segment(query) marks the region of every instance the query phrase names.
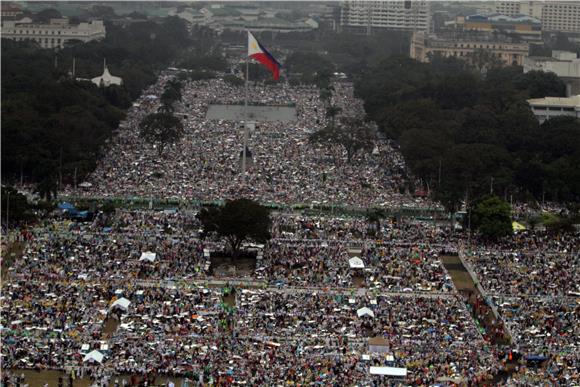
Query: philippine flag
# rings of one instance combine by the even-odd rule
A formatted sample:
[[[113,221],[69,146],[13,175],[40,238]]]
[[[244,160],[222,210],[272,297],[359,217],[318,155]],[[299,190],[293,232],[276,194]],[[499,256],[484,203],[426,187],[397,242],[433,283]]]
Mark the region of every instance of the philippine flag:
[[[262,64],[269,69],[272,73],[275,80],[279,80],[279,70],[281,66],[276,60],[257,40],[252,34],[252,33],[248,31],[248,56],[256,60]]]

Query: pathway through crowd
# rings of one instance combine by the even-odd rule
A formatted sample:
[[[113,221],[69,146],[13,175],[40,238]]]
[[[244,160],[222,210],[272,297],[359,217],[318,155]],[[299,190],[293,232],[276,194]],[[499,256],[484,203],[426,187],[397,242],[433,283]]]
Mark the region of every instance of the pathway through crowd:
[[[492,333],[494,329],[493,325],[494,317],[490,307],[474,308],[483,297],[473,280],[473,279],[461,260],[458,255],[451,255],[449,256],[441,256],[440,258],[444,266],[451,277],[454,284],[459,293],[463,296],[464,301],[469,307],[472,312],[474,319],[479,322],[486,333],[486,337],[490,343],[499,349],[507,345],[511,342],[511,338],[507,337],[505,331],[502,336]],[[494,384],[504,384],[515,370],[515,362],[509,362],[505,364],[505,369],[497,374],[493,380]]]

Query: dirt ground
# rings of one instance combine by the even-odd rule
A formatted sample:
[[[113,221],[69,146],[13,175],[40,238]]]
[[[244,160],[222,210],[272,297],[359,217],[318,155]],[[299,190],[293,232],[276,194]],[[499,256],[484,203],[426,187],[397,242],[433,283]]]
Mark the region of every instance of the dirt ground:
[[[472,280],[469,274],[461,262],[458,256],[442,256],[441,259],[450,276],[452,277],[453,282],[458,290],[459,292],[466,291],[477,292],[475,285]]]
[[[233,260],[229,257],[217,256],[211,256],[211,271],[215,277],[244,277],[253,275],[256,267],[256,259],[254,258],[241,257]]]

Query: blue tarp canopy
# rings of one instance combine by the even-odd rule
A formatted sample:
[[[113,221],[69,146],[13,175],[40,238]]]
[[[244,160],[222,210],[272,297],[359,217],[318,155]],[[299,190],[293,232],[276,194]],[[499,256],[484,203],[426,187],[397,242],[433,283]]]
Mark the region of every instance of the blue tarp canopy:
[[[71,204],[67,202],[63,202],[58,204],[58,208],[64,210],[75,210],[75,207]]]
[[[544,361],[548,359],[547,357],[540,355],[528,355],[527,357],[526,355],[526,360],[531,361]]]

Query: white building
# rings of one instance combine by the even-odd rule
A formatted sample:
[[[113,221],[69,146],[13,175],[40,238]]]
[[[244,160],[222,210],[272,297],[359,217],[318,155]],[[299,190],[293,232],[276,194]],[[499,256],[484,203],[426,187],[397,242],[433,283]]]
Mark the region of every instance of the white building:
[[[398,0],[381,1],[353,0],[348,0],[341,3],[341,18],[340,23],[343,28],[354,28],[362,30],[370,34],[373,29],[402,30],[407,31],[429,31],[431,19],[430,12],[430,5],[429,1],[423,0],[408,0],[404,1]]]
[[[496,1],[496,12],[507,15],[513,16],[522,14],[531,16],[537,18],[542,22],[544,31],[555,31],[575,33],[580,33],[580,1],[541,1],[523,0],[521,1],[513,0],[511,1]]]
[[[19,41],[31,40],[36,42],[43,48],[63,48],[66,41],[77,40],[85,42],[106,38],[106,30],[102,20],[96,20],[89,22],[83,22],[76,25],[71,25],[67,18],[57,19],[51,19],[49,24],[41,24],[33,23],[30,19],[26,18],[18,21],[10,20],[2,20],[2,25],[1,30],[3,38]]]
[[[565,98],[553,97],[548,97],[536,99],[531,99],[527,101],[537,119],[541,123],[554,117],[565,116],[580,118],[580,95]]]
[[[529,54],[529,43],[516,43],[509,41],[495,39],[493,35],[489,34],[444,34],[438,35],[421,32],[416,32],[412,34],[410,49],[410,57],[421,62],[429,62],[433,56],[452,57],[472,62],[474,58],[474,54],[479,51],[486,51],[499,60],[504,65],[522,65],[525,57]]]
[[[576,53],[564,51],[553,51],[551,57],[525,57],[523,65],[524,73],[531,71],[537,71],[552,72],[562,79],[566,85],[566,95],[568,96],[580,93],[580,59],[578,59]]]

